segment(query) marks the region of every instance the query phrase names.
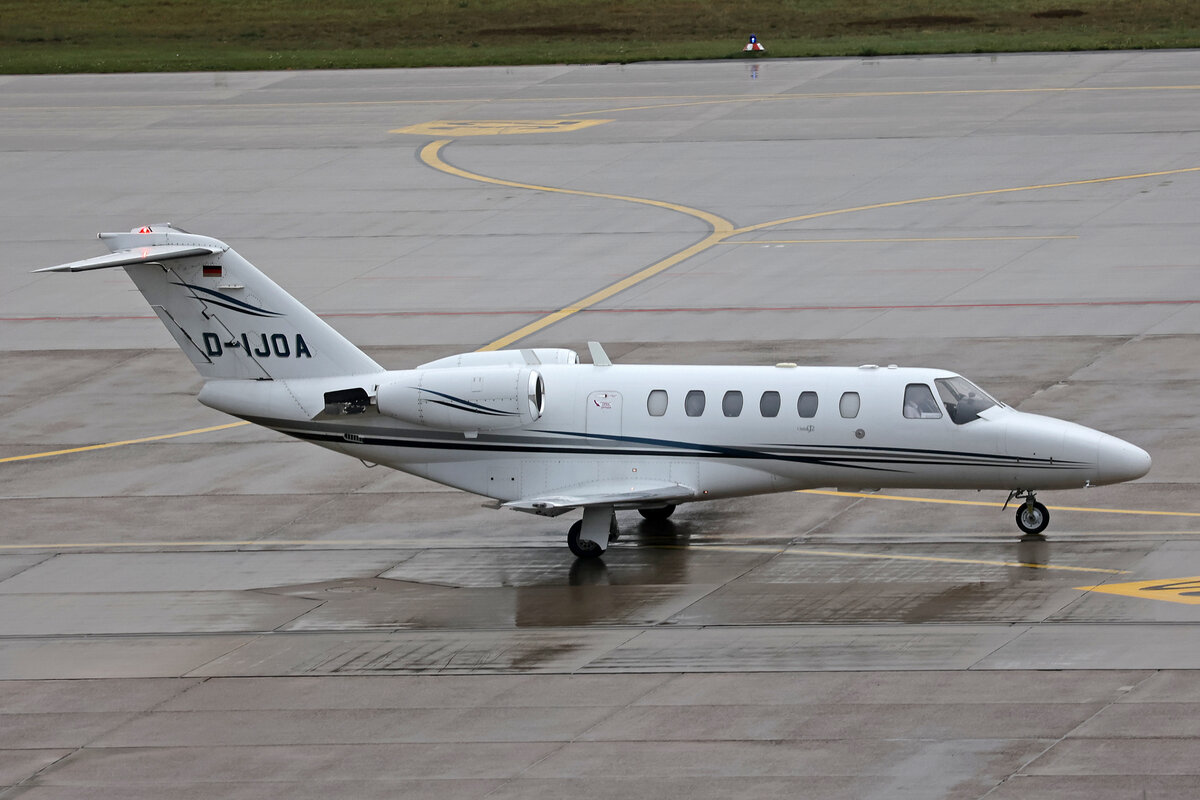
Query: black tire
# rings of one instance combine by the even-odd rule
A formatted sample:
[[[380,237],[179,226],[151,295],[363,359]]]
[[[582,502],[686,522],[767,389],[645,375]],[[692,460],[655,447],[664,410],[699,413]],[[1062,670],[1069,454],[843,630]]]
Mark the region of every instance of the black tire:
[[[676,505],[667,505],[665,506],[650,508],[642,508],[638,509],[639,513],[644,519],[652,521],[660,521],[668,519],[676,509]]]
[[[580,535],[582,528],[582,520],[578,520],[570,527],[567,538],[567,543],[570,550],[577,558],[586,559],[597,559],[604,553],[597,544],[588,540],[581,540]]]
[[[1016,521],[1018,528],[1028,535],[1037,535],[1046,529],[1049,523],[1050,516],[1046,507],[1039,502],[1023,503],[1016,511]]]

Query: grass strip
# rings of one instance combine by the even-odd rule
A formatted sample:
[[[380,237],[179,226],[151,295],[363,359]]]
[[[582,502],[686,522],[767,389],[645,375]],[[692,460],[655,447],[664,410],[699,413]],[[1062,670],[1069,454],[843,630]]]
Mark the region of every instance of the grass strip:
[[[919,0],[901,5],[889,0],[762,0],[746,5],[717,0],[385,0],[374,2],[342,0],[5,0],[0,5],[0,74],[43,73],[458,66],[560,63],[623,63],[650,60],[743,58],[741,47],[752,32],[768,47],[766,57],[858,56],[914,54],[1172,48],[1200,46],[1200,3],[1192,0]]]

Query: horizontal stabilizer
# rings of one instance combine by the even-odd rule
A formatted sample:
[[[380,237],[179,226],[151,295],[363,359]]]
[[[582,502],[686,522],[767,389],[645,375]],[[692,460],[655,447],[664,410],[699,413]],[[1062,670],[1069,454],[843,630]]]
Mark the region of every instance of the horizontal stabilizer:
[[[552,513],[556,510],[594,506],[638,507],[681,502],[694,499],[696,495],[695,489],[679,484],[663,481],[599,481],[565,488],[562,492],[551,495],[522,499],[502,504],[507,508],[541,514]]]
[[[127,250],[123,250],[97,257],[34,270],[34,272],[76,272],[108,268],[122,267],[136,264],[160,262],[175,259],[211,255],[222,252],[220,248],[206,246],[186,245],[154,245]]]
[[[254,380],[281,380],[371,375],[383,371],[381,367],[296,299],[224,243],[216,239],[183,231],[166,223],[154,223],[126,232],[103,232],[97,236],[110,253],[35,271],[70,273],[122,267],[185,354],[205,379]],[[339,379],[337,389],[352,388],[362,382]]]

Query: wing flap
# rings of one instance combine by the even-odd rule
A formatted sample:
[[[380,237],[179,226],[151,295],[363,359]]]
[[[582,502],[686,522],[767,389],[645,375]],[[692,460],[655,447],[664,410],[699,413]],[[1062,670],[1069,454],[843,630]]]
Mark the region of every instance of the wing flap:
[[[696,491],[692,488],[681,484],[663,481],[597,481],[564,488],[560,492],[503,503],[503,507],[540,514],[553,515],[572,508],[585,508],[591,506],[607,506],[631,508],[681,502],[695,498]]]
[[[75,272],[127,266],[137,264],[163,261],[198,256],[211,255],[222,252],[220,248],[192,245],[154,245],[128,250],[123,250],[101,256],[34,270],[34,272]]]

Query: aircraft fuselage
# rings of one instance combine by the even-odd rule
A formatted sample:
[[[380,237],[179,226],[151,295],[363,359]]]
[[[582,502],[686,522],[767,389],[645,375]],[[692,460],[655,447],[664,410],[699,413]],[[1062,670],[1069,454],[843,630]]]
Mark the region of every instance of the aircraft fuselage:
[[[1141,449],[1109,435],[1069,422],[1021,412],[993,401],[969,420],[958,423],[937,382],[963,380],[944,370],[889,367],[769,367],[549,364],[536,367],[545,384],[545,408],[539,419],[521,427],[489,431],[440,431],[403,423],[374,411],[328,419],[315,419],[325,391],[348,386],[346,379],[299,380],[250,383],[215,381],[206,386],[200,401],[232,414],[373,463],[378,463],[505,502],[598,482],[671,482],[695,488],[697,500],[806,488],[1066,489],[1130,480],[1146,472],[1150,459]],[[357,383],[369,395],[407,371],[358,376]],[[924,410],[912,408],[914,391],[927,402]],[[221,384],[236,396],[222,399]]]

